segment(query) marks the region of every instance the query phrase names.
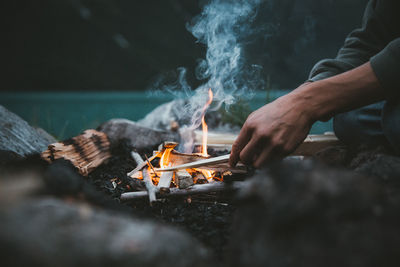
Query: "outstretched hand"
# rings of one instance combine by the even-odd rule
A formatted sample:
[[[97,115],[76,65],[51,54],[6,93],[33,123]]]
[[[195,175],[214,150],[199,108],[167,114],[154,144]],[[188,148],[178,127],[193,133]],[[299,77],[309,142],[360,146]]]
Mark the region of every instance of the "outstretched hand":
[[[309,111],[309,104],[303,99],[297,98],[296,94],[290,94],[280,98],[273,102],[264,106],[250,114],[241,130],[239,135],[232,147],[230,159],[230,165],[235,166],[239,160],[243,163],[248,165],[252,165],[257,168],[274,159],[280,159],[294,151],[302,142],[306,137],[314,121],[312,114]]]

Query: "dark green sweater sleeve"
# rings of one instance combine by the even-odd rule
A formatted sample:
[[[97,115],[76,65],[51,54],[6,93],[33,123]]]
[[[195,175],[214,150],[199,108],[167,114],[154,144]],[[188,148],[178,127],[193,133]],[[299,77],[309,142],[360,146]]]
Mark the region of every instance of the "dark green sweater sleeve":
[[[315,81],[324,79],[350,70],[370,61],[373,69],[378,78],[382,87],[385,91],[387,98],[395,97],[400,100],[400,60],[400,0],[370,0],[365,11],[363,20],[362,27],[354,31],[347,37],[343,46],[335,59],[326,59],[319,62],[315,65],[310,74],[309,81]]]

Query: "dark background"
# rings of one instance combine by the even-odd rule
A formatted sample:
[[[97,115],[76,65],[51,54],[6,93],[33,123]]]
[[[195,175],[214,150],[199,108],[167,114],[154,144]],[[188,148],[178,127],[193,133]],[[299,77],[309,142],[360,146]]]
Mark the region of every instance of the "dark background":
[[[3,18],[0,56],[2,65],[1,76],[1,89],[9,91],[44,90],[143,90],[149,87],[157,76],[167,74],[173,79],[175,69],[181,66],[188,67],[189,82],[194,86],[200,83],[193,76],[196,60],[205,56],[205,46],[196,42],[195,38],[186,30],[186,25],[193,17],[201,12],[201,7],[208,1],[190,0],[148,0],[144,1],[122,0],[17,0],[15,1],[2,1],[1,16]],[[261,6],[254,27],[258,32],[255,38],[244,46],[249,63],[263,65],[263,77],[270,82],[273,88],[293,88],[305,80],[311,67],[320,59],[335,56],[345,37],[351,30],[360,25],[363,11],[368,0],[267,0]]]

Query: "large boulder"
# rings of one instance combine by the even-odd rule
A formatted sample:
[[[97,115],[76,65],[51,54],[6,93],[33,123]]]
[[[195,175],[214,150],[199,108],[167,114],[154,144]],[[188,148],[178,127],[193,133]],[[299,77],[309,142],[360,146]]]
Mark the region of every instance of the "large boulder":
[[[0,150],[12,151],[22,156],[35,153],[39,153],[47,149],[47,147],[52,141],[49,134],[43,134],[44,130],[37,131],[36,129],[32,127],[24,120],[15,114],[0,105]]]
[[[226,258],[230,259],[228,265],[243,266],[398,266],[400,255],[398,251],[400,244],[400,230],[399,226],[400,216],[398,212],[399,203],[388,202],[382,186],[374,180],[349,171],[332,169],[308,161],[301,163],[288,162],[273,166],[259,173],[249,181],[246,187],[240,191],[238,212],[234,223],[229,253]]]
[[[3,266],[147,266],[205,266],[209,263],[209,254],[202,245],[185,233],[164,225],[125,216],[120,214],[93,209],[86,204],[70,204],[51,198],[32,200],[0,211],[0,255]]]
[[[106,133],[112,143],[115,144],[120,142],[123,140],[128,140],[129,145],[139,150],[144,149],[148,149],[150,150],[156,147],[165,141],[179,141],[179,134],[174,132],[169,131],[165,131],[153,129],[143,126],[135,122],[125,119],[113,119],[104,123],[96,129],[105,133]]]

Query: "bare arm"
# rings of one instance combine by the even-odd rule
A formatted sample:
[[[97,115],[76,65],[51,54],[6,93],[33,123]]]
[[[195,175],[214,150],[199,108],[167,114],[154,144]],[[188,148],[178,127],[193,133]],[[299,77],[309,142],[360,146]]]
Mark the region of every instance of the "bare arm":
[[[256,167],[260,167],[271,159],[284,157],[296,149],[299,144],[305,139],[313,123],[319,120],[331,117],[335,114],[349,110],[384,99],[384,93],[369,62],[354,69],[327,79],[305,84],[290,93],[255,111],[249,116],[232,148],[230,164],[235,165],[239,160],[246,164],[251,164]]]

